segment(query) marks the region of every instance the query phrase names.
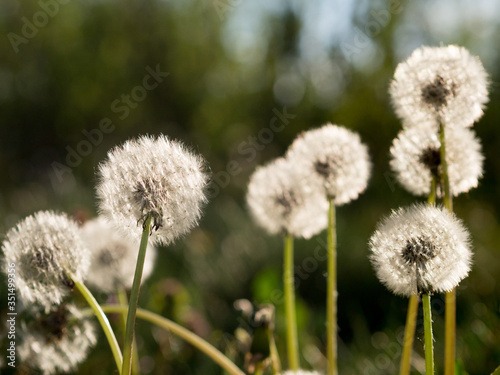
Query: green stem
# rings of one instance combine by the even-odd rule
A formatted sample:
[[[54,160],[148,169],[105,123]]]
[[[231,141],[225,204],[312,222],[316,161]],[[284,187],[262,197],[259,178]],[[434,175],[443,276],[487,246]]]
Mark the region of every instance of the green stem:
[[[183,327],[159,315],[143,309],[139,308],[135,311],[137,317],[156,325],[176,335],[192,345],[212,359],[231,375],[245,375],[243,371],[242,371],[222,353],[210,344],[197,335]],[[101,308],[107,313],[122,313],[127,312],[127,308],[117,305],[105,305]]]
[[[114,357],[119,374],[121,374],[122,366],[122,354],[114,333],[107,318],[104,313],[101,307],[90,292],[83,283],[72,278],[77,288],[85,299],[92,309],[102,327],[111,349]]]
[[[269,329],[268,332],[269,338],[270,352],[270,356],[271,358],[273,375],[280,375],[282,371],[281,368],[281,363],[275,339],[273,330]]]
[[[434,205],[436,200],[436,179],[433,175],[431,182],[431,189],[428,198],[428,204],[430,205]]]
[[[456,350],[455,346],[456,338],[456,292],[455,287],[453,290],[445,294],[445,375],[449,374],[454,375],[455,373],[455,354]]]
[[[139,374],[139,358],[137,344],[135,339],[133,343],[132,354],[132,367],[131,371],[132,375]],[[128,299],[126,290],[124,288],[120,288],[117,294],[118,301],[121,306],[128,308]],[[125,310],[121,315],[122,326],[123,330],[123,334],[125,335],[126,329],[127,313]]]
[[[441,122],[440,127],[440,145],[441,143],[440,152],[441,166],[443,195],[444,199],[443,203],[446,208],[451,212],[453,211],[453,204],[450,187],[448,170],[448,166],[446,158],[446,153],[445,130],[445,126]]]
[[[138,303],[141,281],[148,242],[151,226],[152,215],[148,215],[144,223],[142,236],[139,251],[134,278],[130,298],[126,326],[124,345],[124,355],[122,371],[122,375],[131,375],[132,356],[135,328],[136,312]]]
[[[327,268],[328,272],[327,281],[327,347],[328,371],[328,375],[337,375],[338,371],[337,364],[337,287],[336,264],[336,230],[335,209],[335,205],[332,198],[329,198],[328,229],[327,237],[328,247],[328,261]]]
[[[445,300],[445,371],[444,370],[445,375],[455,375],[455,369],[456,337],[456,299],[455,288],[451,291],[446,293]],[[449,212],[453,212],[453,204],[449,180],[448,167],[446,159],[445,125],[441,122],[440,125],[440,141],[441,145],[440,150],[442,173],[442,184],[444,192],[444,205],[448,210]]]
[[[409,375],[411,367],[411,357],[415,333],[418,310],[418,303],[419,303],[417,295],[412,295],[409,300],[407,315],[403,348],[401,363],[400,368],[400,375]]]
[[[255,370],[253,374],[254,375],[262,375],[263,373],[263,367],[262,362],[258,362],[255,368]]]
[[[284,241],[284,268],[283,277],[287,331],[287,347],[289,367],[292,371],[297,371],[299,368],[299,357],[298,342],[297,327],[295,301],[294,280],[294,266],[293,257],[294,259],[293,236],[287,235]]]
[[[432,322],[431,311],[430,298],[429,294],[423,294],[422,299],[424,319],[424,325],[425,347],[425,361],[426,375],[433,375],[434,373],[433,343]]]

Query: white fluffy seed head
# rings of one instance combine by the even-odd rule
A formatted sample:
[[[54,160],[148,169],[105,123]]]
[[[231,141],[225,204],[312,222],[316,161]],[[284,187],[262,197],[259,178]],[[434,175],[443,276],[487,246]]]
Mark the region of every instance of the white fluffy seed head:
[[[102,217],[98,217],[85,223],[82,228],[82,239],[92,254],[91,266],[88,274],[87,283],[92,287],[105,293],[114,293],[121,289],[130,289],[132,285],[137,259],[140,242],[139,239],[128,236],[121,235],[109,221]],[[157,250],[153,245],[149,244],[147,249],[142,278],[144,280],[149,277],[153,269]]]
[[[125,142],[122,146],[112,149],[108,154],[108,159],[99,166],[99,182],[97,190],[100,212],[111,220],[125,233],[135,233],[139,239],[146,216],[152,215],[152,240],[165,245],[172,243],[175,239],[191,230],[198,222],[201,216],[201,209],[206,200],[204,189],[208,180],[204,168],[204,163],[201,157],[190,152],[179,142],[170,140],[162,135],[156,138],[145,136]]]
[[[436,129],[441,121],[448,127],[455,126],[470,126],[482,116],[484,106],[488,99],[488,80],[487,75],[479,59],[471,55],[465,48],[453,45],[441,47],[423,47],[416,49],[406,61],[399,64],[395,72],[394,79],[390,87],[390,92],[396,113],[403,121],[405,126],[419,126],[423,123],[432,123]]]
[[[410,192],[416,195],[429,195],[431,187],[431,181],[433,176],[440,182],[442,171],[440,148],[441,144],[438,133],[430,129],[419,128],[415,127],[401,131],[390,149],[391,157],[390,165],[401,185]],[[482,176],[482,167],[484,158],[482,152],[481,145],[471,128],[450,127],[445,130],[446,157],[451,194],[456,196],[478,186],[478,181]],[[438,183],[437,193],[439,197],[443,196],[441,187]]]
[[[78,365],[86,359],[89,351],[97,342],[96,330],[93,323],[87,318],[73,305],[67,305],[62,304],[48,314],[44,315],[38,315],[35,320],[29,322],[21,321],[19,332],[19,343],[17,348],[20,360],[24,364],[39,371],[45,375],[76,371]]]
[[[409,297],[418,293],[441,292],[449,291],[458,285],[461,280],[465,278],[470,270],[472,255],[470,245],[470,235],[459,219],[453,214],[443,208],[419,204],[393,211],[391,215],[380,223],[370,240],[371,254],[371,262],[380,281],[390,290],[396,294]]]
[[[14,263],[16,270],[16,284],[19,295],[27,307],[37,304],[48,312],[54,304],[59,304],[72,288],[73,284],[68,275],[82,281],[86,277],[90,261],[90,253],[81,240],[78,225],[64,214],[59,214],[49,211],[41,211],[24,219],[7,232],[2,248],[6,265]]]
[[[297,237],[309,238],[318,233],[326,227],[328,204],[325,197],[316,189],[312,189],[301,181],[300,177],[296,172],[296,167],[283,158],[279,158],[262,167],[257,168],[250,179],[247,195],[247,202],[254,219],[259,225],[271,234],[287,234]]]
[[[283,371],[282,375],[320,375],[320,373],[315,371],[311,371],[299,370],[295,371],[289,370],[284,372]]]
[[[321,189],[327,196],[332,197],[335,205],[342,205],[356,198],[366,189],[371,169],[367,147],[361,141],[359,135],[341,126],[331,124],[327,124],[322,127],[302,133],[291,145],[286,156],[290,162],[303,176],[305,182]]]

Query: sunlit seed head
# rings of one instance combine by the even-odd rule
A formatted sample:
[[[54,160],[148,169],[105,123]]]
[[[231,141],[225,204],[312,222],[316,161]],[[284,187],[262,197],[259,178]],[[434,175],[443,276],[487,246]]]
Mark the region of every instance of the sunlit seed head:
[[[327,202],[324,196],[317,190],[312,189],[301,181],[300,176],[296,172],[296,166],[281,158],[255,170],[250,179],[247,195],[247,202],[253,217],[257,223],[271,234],[289,234],[295,237],[309,238],[324,229],[327,223]]]
[[[151,238],[155,241],[164,244],[169,244],[196,226],[201,216],[201,209],[206,200],[204,189],[209,178],[204,171],[204,162],[201,157],[192,153],[180,143],[162,135],[156,138],[145,136],[125,142],[122,146],[112,149],[108,154],[108,158],[99,167],[99,183],[96,191],[100,201],[99,206],[101,213],[115,223],[125,233],[134,233],[139,238],[146,217],[151,216],[153,233]]]
[[[390,290],[396,294],[406,296],[422,293],[451,291],[469,273],[472,256],[470,245],[470,236],[460,220],[453,214],[442,208],[426,205],[414,205],[408,208],[401,208],[395,211],[380,223],[370,240],[371,254],[370,258],[379,280]]]
[[[47,311],[51,309],[54,304],[59,304],[72,289],[73,283],[69,276],[82,280],[86,277],[90,261],[90,253],[84,245],[81,239],[78,224],[65,215],[47,211],[40,211],[22,220],[13,228],[8,231],[2,246],[5,264],[15,263],[16,267],[16,284],[19,294],[26,306],[30,307],[32,303],[38,304]]]
[[[438,186],[437,195],[442,197],[442,189],[439,183],[442,178],[442,165],[440,149],[441,145],[438,134],[429,128],[409,128],[400,132],[398,136],[394,141],[390,151],[391,155],[390,165],[401,185],[410,192],[416,195],[430,195],[432,176],[436,179]],[[478,186],[479,180],[482,176],[483,157],[480,143],[471,129],[454,127],[447,129],[445,133],[446,149],[446,157],[451,193],[456,196]]]
[[[63,372],[72,372],[76,370],[79,364],[85,360],[91,347],[95,345],[97,341],[96,331],[93,323],[87,318],[73,305],[62,304],[45,314],[39,314],[29,321],[21,321],[19,325],[19,338],[17,349],[20,361],[25,365],[40,372],[45,375],[57,374]]]
[[[132,285],[137,259],[139,246],[139,239],[128,236],[124,236],[108,221],[104,217],[99,217],[85,223],[82,228],[82,239],[92,254],[91,266],[89,270],[87,282],[89,286],[106,293],[113,293],[123,289],[130,289]],[[156,249],[153,245],[148,245],[143,271],[142,280],[148,278],[152,271],[156,257]]]
[[[436,130],[440,121],[448,127],[455,126],[466,127],[470,126],[482,116],[484,106],[488,100],[488,82],[487,75],[479,59],[471,55],[465,48],[451,45],[442,47],[423,47],[416,49],[406,61],[399,64],[395,72],[393,81],[390,87],[390,92],[396,113],[402,120],[405,127],[421,126],[423,124],[431,124]]]
[[[336,205],[344,204],[356,198],[366,189],[371,169],[367,147],[361,143],[359,135],[341,126],[328,124],[322,127],[305,132],[298,137],[289,148],[286,158],[296,167],[298,173],[303,175],[303,183],[310,184],[312,189],[321,189],[325,195],[332,198]]]

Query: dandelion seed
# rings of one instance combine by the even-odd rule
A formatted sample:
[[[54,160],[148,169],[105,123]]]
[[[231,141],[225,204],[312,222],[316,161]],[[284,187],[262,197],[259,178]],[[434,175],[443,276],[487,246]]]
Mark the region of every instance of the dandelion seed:
[[[47,315],[39,315],[29,322],[23,320],[20,325],[19,336],[20,343],[17,348],[20,359],[24,364],[40,371],[45,375],[75,371],[78,365],[86,359],[89,351],[97,342],[96,332],[93,323],[88,319],[73,305],[63,305],[58,306]]]
[[[16,263],[17,276],[16,281],[20,296],[28,307],[32,303],[39,304],[48,312],[54,304],[59,304],[63,299],[72,290],[73,284],[68,275],[82,281],[86,275],[90,262],[90,253],[83,244],[79,235],[79,229],[77,223],[71,220],[65,214],[59,214],[49,211],[41,211],[24,219],[7,232],[2,248],[7,264]]]
[[[136,239],[122,236],[105,218],[99,217],[96,219],[86,222],[82,228],[82,238],[92,254],[91,266],[88,275],[88,284],[103,292],[108,293],[116,292],[121,289],[130,289],[132,285],[139,247],[139,241]],[[142,279],[146,279],[152,272],[156,255],[156,248],[150,244],[147,250]]]
[[[157,138],[145,136],[135,140],[127,141],[124,145],[115,148],[108,153],[108,159],[99,166],[100,181],[96,191],[100,201],[99,205],[101,213],[117,224],[118,228],[127,233],[134,232],[139,239],[142,232],[142,225],[148,215],[152,215],[152,240],[167,245],[194,227],[200,218],[202,205],[207,201],[204,192],[208,177],[203,170],[203,161],[201,157],[191,153],[180,143],[161,135]]]
[[[390,290],[396,294],[409,297],[418,293],[446,292],[452,290],[469,273],[472,257],[469,234],[462,223],[455,215],[442,208],[425,205],[414,205],[408,208],[401,208],[395,211],[378,225],[377,229],[370,239],[371,259],[373,266],[380,281]]]
[[[328,205],[325,197],[305,184],[300,179],[296,172],[296,167],[281,157],[263,167],[259,167],[252,175],[248,186],[247,201],[253,217],[257,223],[271,234],[287,234],[297,237],[309,238],[324,229],[327,224],[327,214]]]
[[[371,169],[367,147],[361,143],[359,135],[343,127],[336,125],[328,124],[323,127],[305,132],[298,137],[289,148],[286,158],[304,175],[304,180],[312,186],[321,187],[324,193],[332,198],[336,205],[344,204],[356,198],[366,189]]]
[[[395,72],[394,79],[390,87],[390,92],[396,113],[407,127],[418,126],[425,124],[431,124],[436,131],[441,120],[447,127],[454,126],[469,127],[482,116],[484,106],[488,99],[488,82],[487,75],[479,59],[471,55],[465,48],[453,45],[443,47],[423,47],[416,49],[406,61],[399,64]]]
[[[442,188],[439,183],[442,172],[439,135],[430,129],[416,128],[410,128],[401,131],[391,147],[391,167],[401,185],[410,192],[416,195],[429,195],[433,176],[438,183],[438,196],[443,197]],[[484,158],[482,154],[480,143],[471,129],[454,127],[447,130],[445,134],[446,148],[446,157],[451,193],[456,196],[478,186],[478,181],[482,176],[482,166]]]

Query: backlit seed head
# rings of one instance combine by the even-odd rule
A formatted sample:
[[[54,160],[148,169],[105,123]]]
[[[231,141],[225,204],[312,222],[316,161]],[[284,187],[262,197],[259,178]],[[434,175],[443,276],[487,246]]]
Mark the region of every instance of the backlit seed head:
[[[20,322],[18,352],[20,361],[24,364],[39,371],[45,375],[75,371],[78,365],[86,359],[89,351],[97,342],[96,330],[93,323],[87,318],[73,305],[61,304],[46,314],[38,314],[34,320]]]
[[[33,302],[47,311],[51,309],[54,304],[59,304],[74,286],[69,275],[81,281],[86,277],[90,261],[90,253],[84,245],[81,239],[78,224],[65,215],[47,211],[40,211],[22,220],[13,228],[8,231],[2,246],[5,264],[15,263],[16,267],[16,284],[19,295],[28,308]]]
[[[327,124],[320,128],[307,131],[301,134],[290,147],[286,156],[290,163],[297,169],[297,173],[302,174],[304,183],[310,184],[312,189],[320,189],[324,194],[333,199],[336,205],[344,204],[356,198],[366,189],[371,169],[367,147],[361,142],[358,134],[338,125]]]
[[[394,141],[390,151],[391,155],[390,165],[401,185],[410,192],[416,195],[428,196],[430,192],[432,176],[437,180],[437,193],[440,198],[444,194],[440,182],[442,178],[442,166],[439,135],[431,129],[414,127],[401,131]],[[478,181],[482,176],[483,156],[480,143],[471,129],[466,128],[452,127],[445,130],[446,156],[451,193],[456,196],[478,186]]]
[[[247,195],[247,202],[254,219],[259,225],[271,234],[289,234],[295,237],[309,238],[324,229],[327,224],[327,214],[328,204],[324,196],[316,189],[312,189],[300,179],[296,172],[296,167],[281,157],[263,167],[259,167],[250,178]]]
[[[90,286],[106,293],[113,293],[123,289],[130,289],[132,285],[137,259],[140,241],[132,236],[123,236],[104,217],[99,217],[85,223],[82,229],[82,238],[92,254],[92,259],[87,282]],[[143,271],[142,279],[145,280],[152,272],[156,256],[157,249],[153,245],[148,245]]]
[[[484,106],[488,99],[488,82],[487,75],[479,59],[471,55],[465,48],[451,45],[442,47],[423,47],[416,49],[408,59],[398,65],[390,89],[392,100],[396,113],[402,120],[405,127],[421,126],[423,124],[431,124],[436,130],[441,120],[447,127],[456,126],[464,127],[470,126],[482,116]]]
[[[415,205],[408,208],[401,208],[395,211],[378,225],[377,229],[370,239],[371,254],[370,258],[379,280],[390,290],[396,294],[406,296],[422,293],[443,292],[449,291],[456,287],[461,280],[466,277],[470,269],[472,255],[470,247],[470,237],[468,232],[457,217],[443,208],[426,205]]]
[[[204,163],[201,157],[190,152],[180,143],[161,135],[157,138],[146,136],[125,142],[122,146],[112,149],[108,154],[107,160],[100,165],[97,192],[100,202],[99,206],[101,213],[115,223],[125,233],[135,233],[139,238],[147,215],[152,215],[152,240],[167,245],[196,226],[201,216],[201,209],[206,200],[204,191],[208,178],[204,170]]]

